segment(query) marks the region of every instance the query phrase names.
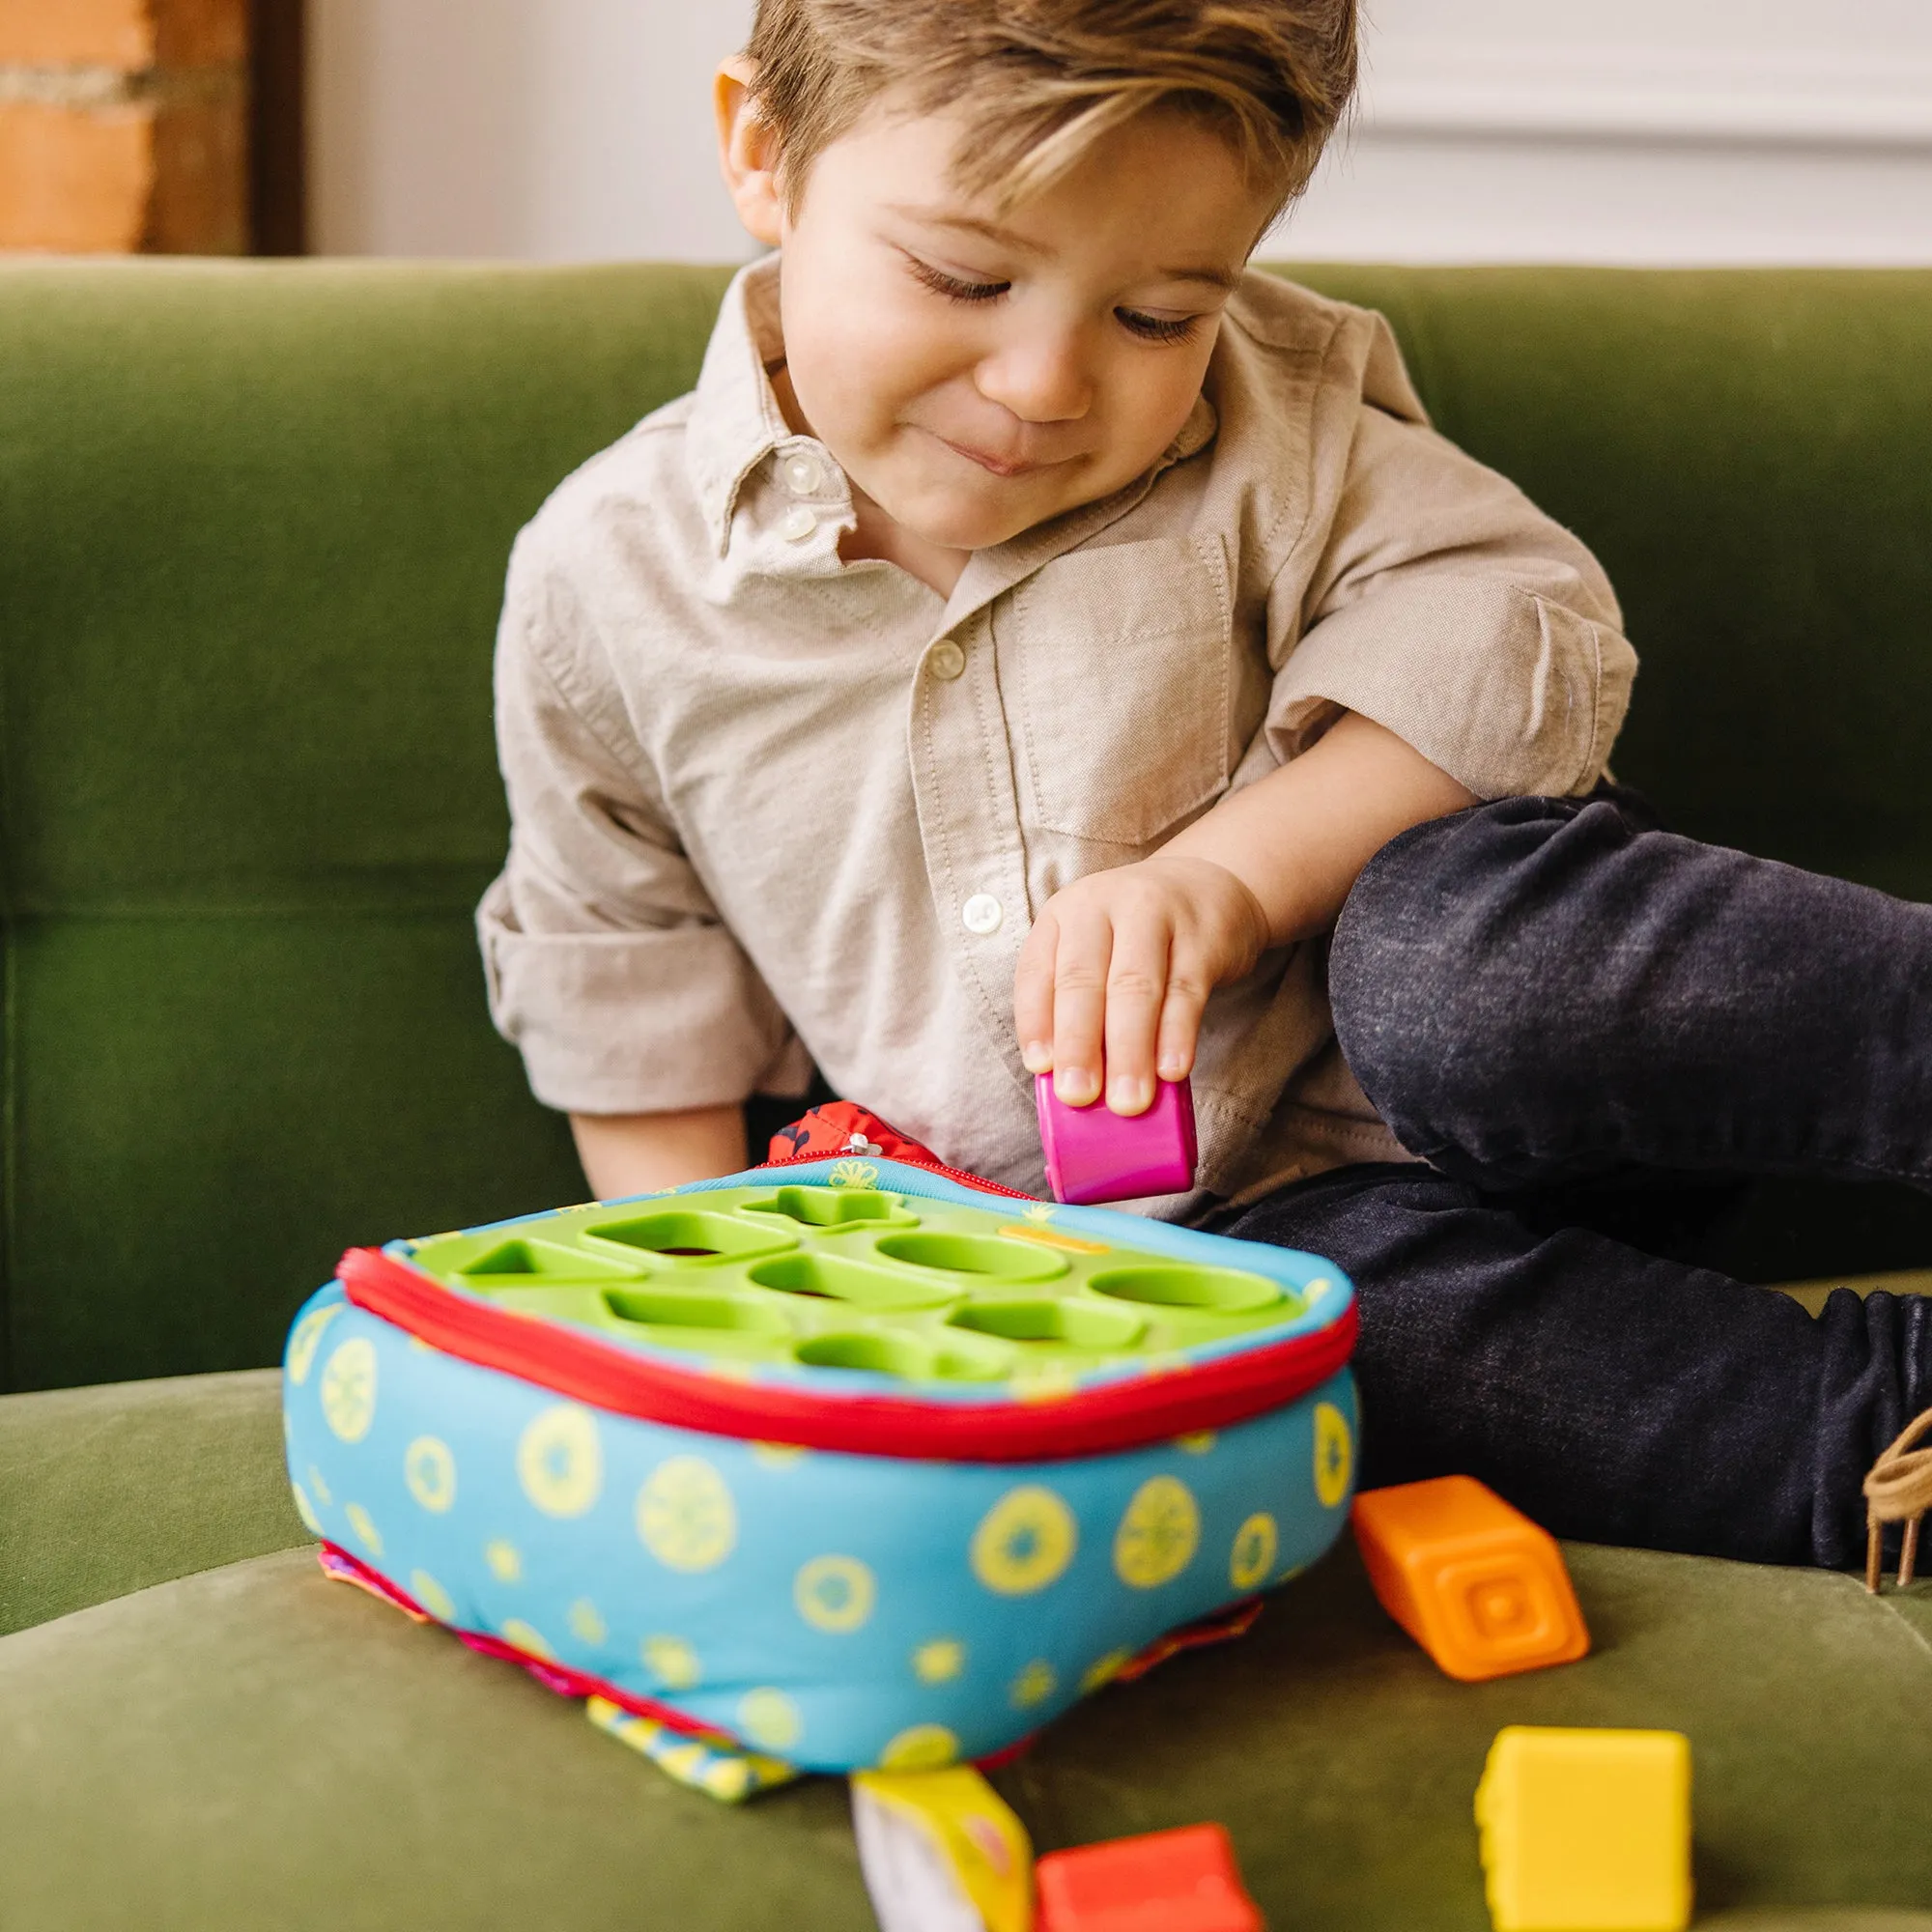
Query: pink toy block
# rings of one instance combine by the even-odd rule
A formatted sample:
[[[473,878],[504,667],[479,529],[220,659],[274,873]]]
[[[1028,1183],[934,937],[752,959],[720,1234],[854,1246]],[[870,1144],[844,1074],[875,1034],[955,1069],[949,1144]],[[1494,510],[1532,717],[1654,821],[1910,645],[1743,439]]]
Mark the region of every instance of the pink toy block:
[[[1056,1852],[1039,1859],[1036,1871],[1038,1910],[1035,1932],[1264,1932],[1264,1919],[1242,1884],[1227,1832],[1215,1823]]]
[[[1101,1100],[1076,1109],[1056,1095],[1051,1074],[1040,1074],[1036,1081],[1037,1107],[1048,1179],[1056,1200],[1078,1206],[1182,1192],[1193,1185],[1197,1147],[1191,1086],[1187,1081],[1158,1083],[1156,1097],[1148,1112],[1131,1118],[1115,1115]]]

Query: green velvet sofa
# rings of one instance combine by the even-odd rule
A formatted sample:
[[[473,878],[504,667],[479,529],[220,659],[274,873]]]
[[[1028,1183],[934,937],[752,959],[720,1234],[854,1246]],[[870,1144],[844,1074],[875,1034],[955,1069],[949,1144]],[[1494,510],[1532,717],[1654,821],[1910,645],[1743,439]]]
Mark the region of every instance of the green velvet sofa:
[[[0,1928],[858,1928],[869,1923],[839,1783],[815,1779],[734,1812],[676,1788],[532,1683],[321,1577],[283,1488],[274,1364],[289,1315],[348,1244],[554,1206],[582,1192],[567,1139],[487,1027],[469,915],[505,838],[489,725],[488,655],[511,535],[568,469],[692,380],[724,274],[708,269],[46,264],[0,270],[0,895],[4,895],[4,1220],[0,1303]],[[1388,312],[1439,424],[1585,534],[1615,575],[1645,664],[1618,767],[1684,829],[1932,899],[1932,274],[1321,270],[1306,279]],[[1273,1925],[1337,1932],[1473,1932],[1486,1924],[1469,1803],[1490,1738],[1505,1721],[1679,1726],[1694,1741],[1700,1922],[1742,1927],[1932,1926],[1932,1592],[1865,1596],[1856,1578],[1573,1547],[1596,1652],[1571,1668],[1469,1689],[1447,1682],[1378,1612],[1348,1549],[1280,1594],[1251,1637],[1094,1697],[998,1778],[1043,1848],[1218,1817]],[[1896,1189],[1762,1188],[1714,1239],[1713,1259],[1766,1284],[1932,1264],[1932,1213]]]

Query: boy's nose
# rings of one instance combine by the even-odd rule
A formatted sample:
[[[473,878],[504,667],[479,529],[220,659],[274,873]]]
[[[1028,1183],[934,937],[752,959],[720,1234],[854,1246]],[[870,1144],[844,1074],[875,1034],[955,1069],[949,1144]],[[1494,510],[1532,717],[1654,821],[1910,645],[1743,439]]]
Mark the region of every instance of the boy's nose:
[[[1094,385],[1079,336],[1069,331],[1034,335],[1005,344],[981,360],[976,371],[976,384],[980,393],[1025,422],[1041,423],[1074,420],[1084,416],[1092,406]]]

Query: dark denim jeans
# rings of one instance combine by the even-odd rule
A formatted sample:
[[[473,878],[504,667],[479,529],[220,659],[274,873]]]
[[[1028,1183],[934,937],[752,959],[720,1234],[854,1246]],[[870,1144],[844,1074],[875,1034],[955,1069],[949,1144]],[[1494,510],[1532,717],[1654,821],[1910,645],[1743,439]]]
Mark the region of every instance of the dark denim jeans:
[[[1577,1204],[1670,1179],[1804,1174],[1932,1183],[1932,908],[1665,833],[1634,795],[1605,786],[1586,800],[1504,800],[1403,834],[1369,864],[1334,933],[1329,980],[1346,1059],[1399,1139],[1430,1167],[1353,1166],[1287,1187],[1218,1225],[1218,1232],[1318,1251],[1349,1270],[1360,1294],[1364,1484],[1378,1485],[1459,1471],[1476,1475],[1556,1534],[1752,1560],[1845,1567],[1862,1558],[1861,1476],[1879,1451],[1932,1397],[1932,1301],[1835,1293],[1815,1321],[1793,1300],[1650,1252],[1593,1228]]]

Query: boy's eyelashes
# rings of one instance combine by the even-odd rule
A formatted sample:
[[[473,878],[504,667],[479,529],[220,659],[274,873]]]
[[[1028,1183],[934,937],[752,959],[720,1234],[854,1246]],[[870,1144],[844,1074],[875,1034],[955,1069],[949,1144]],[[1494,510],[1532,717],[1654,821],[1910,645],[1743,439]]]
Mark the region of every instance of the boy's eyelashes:
[[[950,301],[965,304],[982,303],[996,299],[1011,288],[1010,281],[972,281],[952,275],[907,252],[903,256],[916,280]],[[1161,343],[1180,343],[1193,335],[1201,320],[1199,315],[1165,319],[1123,307],[1113,311],[1124,328],[1144,340]]]

